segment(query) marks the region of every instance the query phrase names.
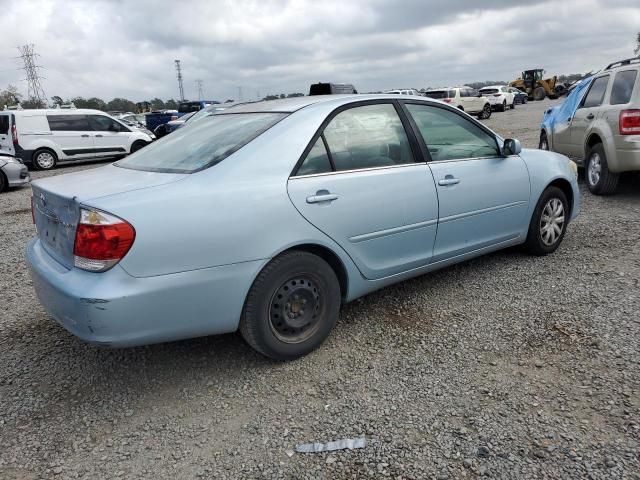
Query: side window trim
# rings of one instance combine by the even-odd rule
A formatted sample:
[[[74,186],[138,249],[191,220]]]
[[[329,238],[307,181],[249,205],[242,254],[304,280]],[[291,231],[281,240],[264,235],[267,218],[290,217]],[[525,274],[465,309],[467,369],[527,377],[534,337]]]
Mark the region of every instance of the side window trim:
[[[417,139],[427,163],[434,163],[455,162],[473,160],[485,158],[495,158],[494,156],[466,158],[442,160],[433,160],[429,152],[427,143],[422,136],[417,125],[411,116],[406,106],[408,104],[430,107],[449,111],[463,118],[462,112],[456,108],[448,108],[443,105],[437,105],[424,102],[414,101],[402,101],[401,103],[411,124],[413,132]],[[492,137],[496,144],[496,148],[499,153],[498,155],[503,157],[498,138],[493,132],[480,122],[475,122],[472,118],[471,122]],[[466,117],[465,120],[469,121]]]
[[[414,146],[412,143],[412,138],[415,134],[405,121],[402,115],[406,115],[403,108],[400,104],[399,100],[391,99],[382,99],[378,100],[365,100],[342,105],[334,109],[323,121],[312,137],[289,175],[289,179],[298,177],[297,173],[313,147],[321,136],[331,163],[332,168],[332,172],[322,173],[316,175],[327,175],[370,170],[375,169],[394,168],[410,166],[427,162],[423,155],[416,155],[423,152],[414,150],[419,144],[417,137],[414,139],[418,144]],[[409,143],[414,160],[414,162],[400,165],[375,167],[352,170],[336,171],[334,162],[331,151],[324,137],[324,131],[328,124],[339,114],[347,110],[364,106],[373,105],[381,105],[384,104],[390,104],[394,107],[403,127]],[[409,117],[406,117],[406,121],[409,122]],[[307,175],[299,177],[306,177]]]

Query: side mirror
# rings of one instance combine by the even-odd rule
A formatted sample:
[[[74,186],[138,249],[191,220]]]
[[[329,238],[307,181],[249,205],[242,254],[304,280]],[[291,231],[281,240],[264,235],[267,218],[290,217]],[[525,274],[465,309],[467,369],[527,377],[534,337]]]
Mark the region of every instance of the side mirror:
[[[519,140],[515,139],[505,139],[503,146],[503,156],[519,155],[522,150],[521,144]]]

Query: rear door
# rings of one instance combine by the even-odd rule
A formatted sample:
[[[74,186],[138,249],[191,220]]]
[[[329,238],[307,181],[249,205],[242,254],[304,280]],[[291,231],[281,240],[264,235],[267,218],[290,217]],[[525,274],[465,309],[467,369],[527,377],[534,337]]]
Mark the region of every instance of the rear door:
[[[595,120],[601,115],[603,102],[609,81],[610,75],[607,74],[594,79],[589,90],[576,111],[570,124],[570,142],[567,149],[568,154],[581,157],[585,155],[584,147],[585,143],[585,138]]]
[[[94,141],[95,157],[106,157],[128,153],[130,140],[131,131],[126,127],[113,119],[105,115],[88,115],[89,123],[93,131],[92,133]]]
[[[289,196],[300,213],[313,225],[330,237],[344,249],[367,279],[378,279],[428,264],[432,256],[436,232],[438,201],[432,174],[422,159],[414,137],[408,135],[394,101],[364,102],[338,110],[315,137],[303,156],[303,161],[288,182]]]
[[[74,160],[74,159],[91,158],[94,156],[94,147],[93,140],[86,115],[82,114],[64,113],[66,114],[48,114],[47,119],[52,136],[53,141],[58,145],[64,156],[64,158]]]
[[[433,254],[433,262],[443,260],[514,239],[526,231],[528,220],[526,216],[530,195],[529,173],[524,162],[518,155],[502,157],[495,136],[471,119],[445,107],[407,102],[406,106],[432,158],[429,163],[437,186],[439,205],[438,231]]]
[[[0,112],[0,154],[4,153],[6,154],[15,155],[15,151],[14,147],[12,134],[11,130],[12,124],[12,114],[8,112]]]

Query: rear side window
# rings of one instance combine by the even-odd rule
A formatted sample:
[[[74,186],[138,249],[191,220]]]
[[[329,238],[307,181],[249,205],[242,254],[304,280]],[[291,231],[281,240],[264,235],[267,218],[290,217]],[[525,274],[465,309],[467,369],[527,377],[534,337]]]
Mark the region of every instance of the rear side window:
[[[582,108],[588,108],[600,106],[602,103],[609,79],[609,75],[595,79],[588,93],[583,101]]]
[[[428,149],[432,160],[439,161],[466,159],[484,157],[495,157],[500,155],[496,141],[494,137],[461,115],[447,109],[425,105],[407,104],[407,108],[414,119]]]
[[[319,137],[295,175],[301,176],[302,175],[308,175],[332,172],[332,168],[322,137]]]
[[[630,102],[637,75],[637,70],[630,70],[628,71],[621,71],[616,74],[612,88],[610,99],[610,105],[625,104]]]
[[[138,170],[173,173],[192,173],[212,166],[220,162],[253,140],[287,115],[283,113],[244,113],[240,114],[218,114],[205,117],[190,127],[177,130],[170,135],[115,163],[116,166]]]
[[[0,115],[0,134],[8,134],[9,132],[10,125],[9,124],[9,116],[7,115]]]
[[[414,160],[406,133],[397,112],[392,104],[378,104],[351,108],[341,112],[334,117],[323,131],[335,169],[340,171],[379,167],[413,163]]]
[[[49,125],[51,131],[86,131],[91,130],[86,116],[82,115],[48,115],[47,118]]]

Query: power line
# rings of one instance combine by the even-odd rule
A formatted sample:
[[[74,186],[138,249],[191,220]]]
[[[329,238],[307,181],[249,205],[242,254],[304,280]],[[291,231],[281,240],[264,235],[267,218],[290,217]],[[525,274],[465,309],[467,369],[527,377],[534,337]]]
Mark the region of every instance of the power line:
[[[34,50],[34,44],[28,44],[20,47],[17,47],[21,55],[20,56],[24,63],[23,69],[25,70],[27,76],[26,80],[28,84],[28,98],[40,104],[45,106],[48,104],[46,96],[40,80],[44,78],[38,75],[37,69],[42,67],[35,64],[35,58],[39,56]]]
[[[195,80],[195,81],[198,93],[198,100],[202,100],[204,99],[203,88],[203,80],[199,79]]]
[[[179,88],[180,100],[183,101],[185,100],[184,94],[183,81],[181,70],[180,60],[176,59],[175,61],[175,65],[177,76],[178,84]]]

